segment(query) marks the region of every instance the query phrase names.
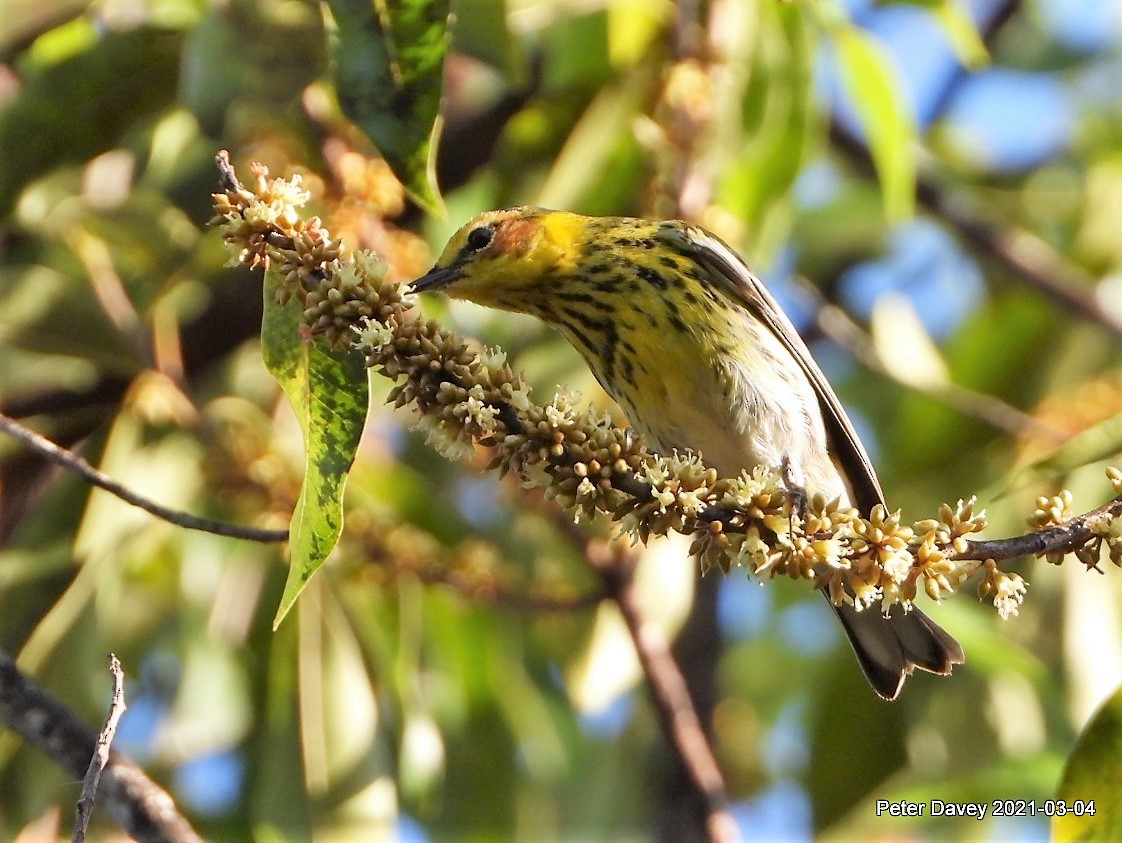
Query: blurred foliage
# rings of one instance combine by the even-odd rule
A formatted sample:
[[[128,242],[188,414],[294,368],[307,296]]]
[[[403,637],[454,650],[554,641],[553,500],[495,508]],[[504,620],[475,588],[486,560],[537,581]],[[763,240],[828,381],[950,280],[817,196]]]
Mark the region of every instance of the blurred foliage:
[[[298,0],[107,0],[6,6],[0,39],[0,406],[150,498],[224,520],[284,528],[297,502],[304,463],[299,424],[262,365],[260,277],[229,268],[217,236],[206,229],[216,149],[228,148],[243,175],[258,160],[277,174],[301,173],[328,228],[354,246],[378,250],[402,281],[424,272],[449,230],[480,209],[529,202],[588,212],[693,216],[740,248],[793,311],[874,451],[889,497],[911,519],[933,514],[939,502],[978,492],[997,536],[1020,532],[1035,496],[1067,485],[1089,509],[1109,495],[1098,461],[1118,452],[1122,388],[1118,334],[1069,312],[919,201],[914,212],[948,234],[942,254],[883,279],[887,258],[916,239],[908,218],[915,178],[1014,240],[1031,261],[1048,249],[1088,279],[1086,294],[1120,319],[1122,136],[1118,39],[1086,45],[1055,23],[1058,0],[1004,5],[999,23],[983,20],[989,67],[962,3],[741,2],[457,0],[444,72],[443,128],[435,167],[448,218],[428,219],[410,199],[435,115],[405,110],[416,122],[382,136],[347,104],[355,45],[340,5]],[[407,416],[383,406],[387,384],[371,382],[373,405],[345,498],[348,521],[338,548],[275,633],[270,626],[286,582],[286,552],[161,524],[0,440],[0,646],[91,723],[100,722],[109,688],[103,653],[114,650],[127,668],[129,707],[117,742],[168,788],[208,839],[524,839],[621,838],[655,834],[682,794],[619,620],[608,607],[588,608],[598,588],[576,531],[540,500],[482,471],[487,456],[452,464],[433,452]],[[965,646],[968,664],[949,679],[916,677],[892,707],[874,699],[816,597],[785,583],[750,589],[735,571],[720,592],[720,645],[692,649],[687,671],[711,679],[714,738],[739,819],[762,836],[977,838],[975,819],[875,817],[875,800],[1052,798],[1080,728],[1122,681],[1117,575],[1024,561],[1030,596],[1020,617],[1004,623],[965,595],[934,612]],[[1036,422],[999,426],[939,393],[873,375],[811,325],[791,276],[804,276],[864,323],[884,293],[902,294],[947,380],[1017,407]],[[964,118],[971,83],[998,69],[1045,75],[1063,85],[1070,108],[1063,142],[1027,163],[1010,164],[987,143],[993,126]],[[530,320],[426,301],[430,314],[507,351],[547,396],[561,382],[605,400],[573,351]],[[56,807],[67,817],[78,790],[36,750],[0,731],[0,837],[7,838]],[[652,621],[677,629],[692,601],[692,567],[678,546],[643,551],[640,586]],[[375,3],[380,27],[409,12],[392,54],[435,71],[446,3]],[[944,42],[973,69],[954,65],[932,95],[908,74],[920,47]],[[982,835],[1015,838],[1048,830],[1043,819],[985,822]],[[992,109],[999,125],[1019,110],[1046,124],[1015,86]],[[836,142],[838,125],[870,143],[867,161]],[[876,354],[903,354],[909,330],[878,337]],[[925,36],[904,38],[900,21],[923,22]],[[1061,793],[1081,798],[1074,773]]]

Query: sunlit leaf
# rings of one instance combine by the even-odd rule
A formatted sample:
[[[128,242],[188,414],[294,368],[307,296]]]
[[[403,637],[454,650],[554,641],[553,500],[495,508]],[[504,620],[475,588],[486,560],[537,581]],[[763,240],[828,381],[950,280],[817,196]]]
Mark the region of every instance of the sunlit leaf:
[[[649,54],[652,42],[657,38],[666,20],[673,10],[672,5],[664,0],[618,0],[608,6],[608,29],[609,55],[612,63],[618,67],[629,66]]]
[[[947,367],[937,347],[912,304],[902,293],[892,292],[879,297],[874,306],[871,325],[874,347],[880,362],[891,375],[901,382],[919,388],[937,388],[950,382]]]
[[[1065,767],[1057,796],[1065,804],[1066,812],[1053,818],[1052,830],[1054,839],[1064,841],[1083,841],[1116,840],[1122,837],[1122,768],[1118,760],[1122,757],[1122,689],[1119,689],[1093,716],[1078,739]]]
[[[377,704],[377,693],[353,627],[322,581],[308,591],[297,610],[298,626],[300,728],[305,787],[318,797],[346,793],[345,810],[348,817],[370,828],[391,827],[396,816],[396,790],[389,777],[391,758]]]
[[[306,456],[306,474],[290,525],[290,570],[283,595],[273,623],[278,626],[314,572],[322,565],[340,537],[343,522],[342,501],[344,487],[362,432],[369,401],[368,378],[362,355],[347,348],[328,348],[322,344],[302,341],[299,331],[301,311],[294,298],[282,307],[275,299],[280,278],[269,271],[264,288],[264,314],[262,328],[262,353],[267,368],[285,391],[303,431]]]
[[[913,211],[916,175],[916,149],[917,131],[914,117],[905,101],[898,79],[899,73],[887,51],[874,36],[856,27],[844,26],[834,29],[833,34],[843,83],[864,130],[883,191],[886,215],[890,221],[897,221],[910,216]]]
[[[1118,413],[1081,431],[1051,453],[1020,469],[1008,486],[1015,488],[1069,473],[1080,467],[1108,459],[1122,452],[1122,413]]]
[[[933,9],[936,18],[945,32],[956,55],[967,68],[975,69],[984,66],[989,63],[989,53],[965,3],[960,0],[940,0]]]
[[[54,30],[83,13],[92,4],[91,0],[54,0],[50,3],[44,3],[39,0],[8,0],[5,6],[5,25],[0,31],[0,53],[7,59],[22,42],[31,40],[41,33]]]
[[[910,5],[924,8],[930,12],[943,30],[956,56],[967,68],[974,69],[986,65],[989,61],[988,51],[981,37],[965,0],[894,0],[901,5]]]
[[[334,54],[339,102],[345,112],[373,141],[417,203],[430,210],[439,210],[440,204],[432,153],[438,127],[443,63],[448,44],[449,0],[328,0],[338,28]]]

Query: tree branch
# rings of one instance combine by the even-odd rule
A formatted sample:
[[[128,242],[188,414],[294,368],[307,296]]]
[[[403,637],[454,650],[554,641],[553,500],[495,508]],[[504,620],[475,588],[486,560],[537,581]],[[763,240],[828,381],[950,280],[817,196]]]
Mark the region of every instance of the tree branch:
[[[659,627],[644,618],[636,598],[634,583],[634,561],[627,556],[607,549],[603,555],[587,554],[590,562],[602,577],[610,598],[617,604],[630,634],[664,731],[687,773],[695,791],[705,807],[705,828],[711,843],[733,843],[740,840],[739,830],[729,810],[729,802],[724,780],[691,697],[687,683],[671,651],[669,642]]]
[[[75,779],[82,779],[97,748],[98,735],[61,702],[23,675],[10,657],[0,650],[0,721],[50,757]],[[111,751],[98,788],[97,799],[117,825],[140,843],[202,843],[202,839],[178,811],[170,795],[149,779],[141,769],[115,751]]]
[[[1042,421],[993,395],[969,389],[948,379],[940,383],[923,383],[901,377],[886,366],[872,339],[849,315],[845,310],[827,299],[819,288],[803,277],[797,276],[793,279],[799,288],[813,303],[815,324],[821,333],[846,349],[867,368],[908,388],[919,392],[969,417],[983,422],[1012,436],[1030,435],[1059,446],[1067,437],[1065,432]]]
[[[124,501],[168,522],[185,528],[223,536],[264,543],[282,542],[288,540],[287,530],[271,530],[231,524],[200,517],[164,506],[134,492],[93,467],[82,458],[52,442],[43,436],[27,428],[5,415],[0,414],[0,429],[43,457]]]
[[[962,203],[931,179],[921,175],[917,179],[916,194],[919,204],[935,216],[943,220],[980,254],[996,260],[1013,274],[1037,289],[1068,310],[1099,325],[1118,338],[1122,338],[1122,315],[1104,308],[1094,296],[1093,289],[1096,279],[1080,267],[1066,260],[1044,241],[1027,230],[1011,226],[1001,225],[972,214],[964,208]],[[836,121],[831,125],[830,134],[832,145],[865,171],[872,172],[872,160],[867,147]]]
[[[1122,494],[1111,501],[1091,511],[1044,530],[1004,539],[967,541],[961,551],[949,550],[946,556],[959,560],[1008,560],[1023,556],[1041,556],[1070,553],[1082,547],[1099,534],[1095,528],[1115,519],[1122,518]]]
[[[126,708],[124,696],[124,678],[120,662],[114,654],[109,655],[109,669],[113,679],[113,691],[109,708],[101,731],[97,737],[95,749],[83,780],[81,794],[76,807],[76,823],[73,835],[73,843],[84,843],[89,822],[92,816],[99,782],[103,771],[109,760],[111,745],[120,719]]]

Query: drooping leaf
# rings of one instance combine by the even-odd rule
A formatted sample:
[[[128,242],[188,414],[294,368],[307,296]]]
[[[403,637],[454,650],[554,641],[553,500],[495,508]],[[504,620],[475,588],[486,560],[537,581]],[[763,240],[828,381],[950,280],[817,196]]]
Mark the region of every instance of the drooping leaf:
[[[1064,805],[1064,814],[1054,816],[1052,825],[1053,839],[1063,841],[1081,841],[1116,840],[1122,837],[1122,767],[1118,760],[1122,757],[1122,689],[1118,689],[1088,722],[1069,757],[1063,773],[1057,797]]]
[[[328,0],[339,31],[333,48],[339,101],[345,113],[371,138],[416,202],[433,212],[441,208],[432,155],[437,132],[442,84],[442,67],[448,44],[449,0]]]
[[[321,566],[339,539],[343,523],[342,500],[345,483],[359,443],[369,402],[368,377],[362,355],[348,348],[329,348],[319,342],[309,343],[300,339],[300,307],[294,299],[282,306],[275,300],[280,277],[269,271],[264,286],[265,301],[262,328],[262,352],[266,367],[284,390],[299,421],[304,439],[307,466],[302,488],[290,525],[290,571],[273,626],[279,625],[314,572]]]
[[[875,37],[855,26],[846,25],[834,28],[833,34],[842,80],[864,132],[882,188],[886,215],[889,221],[897,221],[909,217],[913,212],[916,176],[916,153],[917,131],[915,119],[905,100],[892,59]]]

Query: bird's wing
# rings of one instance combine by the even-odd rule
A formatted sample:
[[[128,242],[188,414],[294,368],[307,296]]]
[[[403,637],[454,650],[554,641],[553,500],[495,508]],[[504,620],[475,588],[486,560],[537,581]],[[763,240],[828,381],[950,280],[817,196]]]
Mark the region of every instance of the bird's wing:
[[[720,239],[698,227],[682,223],[665,223],[661,229],[669,244],[707,269],[713,280],[724,288],[724,292],[750,309],[783,345],[799,364],[817,394],[823,415],[831,452],[852,490],[855,505],[866,515],[876,503],[884,503],[884,497],[872,463],[838,398],[795,328],[772,295],[735,252]]]

